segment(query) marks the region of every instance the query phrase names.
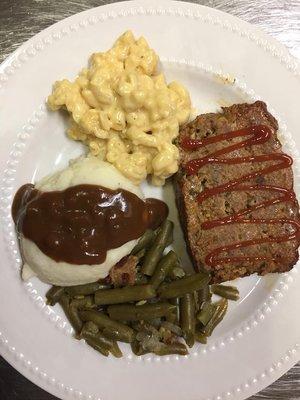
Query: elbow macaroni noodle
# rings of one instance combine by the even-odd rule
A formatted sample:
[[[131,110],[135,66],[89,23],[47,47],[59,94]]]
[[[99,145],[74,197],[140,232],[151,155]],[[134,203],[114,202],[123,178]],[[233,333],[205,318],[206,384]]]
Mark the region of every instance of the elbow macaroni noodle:
[[[70,138],[84,142],[89,147],[90,153],[110,162],[123,174],[137,184],[151,175],[153,185],[164,185],[165,179],[177,171],[179,154],[177,148],[173,143],[179,132],[179,126],[188,121],[191,110],[191,104],[188,92],[180,83],[174,81],[167,85],[164,75],[157,72],[158,56],[149,46],[144,38],[135,39],[132,33],[128,30],[119,38],[111,49],[103,53],[94,53],[90,59],[89,68],[83,69],[73,83],[66,79],[54,83],[52,94],[48,98],[48,105],[51,110],[65,109],[70,113],[71,123],[68,133]]]

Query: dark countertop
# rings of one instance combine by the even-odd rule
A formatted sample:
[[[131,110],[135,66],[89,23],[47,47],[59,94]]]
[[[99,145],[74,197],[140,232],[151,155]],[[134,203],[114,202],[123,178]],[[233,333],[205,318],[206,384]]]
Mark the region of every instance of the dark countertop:
[[[101,5],[114,2],[110,0],[0,0],[0,62],[25,41],[48,26],[66,17],[84,10]],[[193,2],[219,9],[225,11],[257,25],[286,45],[294,56],[300,58],[300,0],[194,0]],[[37,387],[17,372],[4,360],[0,356],[0,400],[55,400],[56,398]],[[251,397],[251,400],[300,400],[300,362],[280,379],[255,396]]]

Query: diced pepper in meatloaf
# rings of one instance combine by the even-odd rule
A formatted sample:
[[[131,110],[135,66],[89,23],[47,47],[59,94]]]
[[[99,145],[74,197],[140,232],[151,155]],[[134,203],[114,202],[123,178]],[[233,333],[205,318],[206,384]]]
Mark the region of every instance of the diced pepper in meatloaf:
[[[259,190],[229,190],[207,198],[199,203],[197,197],[206,190],[222,185],[256,171],[260,171],[267,166],[277,164],[274,160],[236,164],[206,163],[194,174],[187,174],[186,165],[190,160],[202,158],[235,143],[245,140],[245,138],[238,137],[209,144],[192,151],[183,148],[182,141],[188,138],[198,140],[258,125],[267,126],[271,132],[271,136],[266,142],[243,147],[223,155],[222,158],[241,157],[251,157],[264,154],[283,154],[277,135],[278,125],[276,120],[268,111],[265,103],[258,101],[252,104],[239,104],[222,108],[222,112],[201,115],[181,129],[177,142],[180,152],[180,167],[175,179],[176,199],[189,253],[196,270],[204,269],[211,272],[213,282],[217,283],[256,273],[262,275],[272,272],[284,272],[290,270],[298,260],[299,232],[293,224],[281,221],[285,219],[292,220],[299,224],[299,208],[296,198],[291,201],[283,201],[253,210],[253,206],[281,196],[269,190],[264,190],[262,186],[273,186],[289,189],[293,195],[293,173],[291,167],[283,168],[268,174],[258,174],[255,178],[245,181],[246,185],[259,187]],[[203,229],[202,223],[234,215],[247,208],[251,211],[242,217],[249,220],[264,219],[266,223],[236,223],[219,225],[209,229]],[[211,265],[207,262],[207,255],[219,248],[246,241],[252,241],[258,238],[267,239],[262,243],[221,251],[219,255],[220,260]],[[279,241],[273,240],[292,233],[297,231],[294,240]],[[282,220],[277,223],[267,223],[271,219]],[[228,263],[228,258],[241,260]]]

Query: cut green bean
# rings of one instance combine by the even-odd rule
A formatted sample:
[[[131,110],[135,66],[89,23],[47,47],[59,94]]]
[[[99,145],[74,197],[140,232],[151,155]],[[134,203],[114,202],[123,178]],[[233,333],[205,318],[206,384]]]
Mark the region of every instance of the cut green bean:
[[[177,261],[169,271],[168,276],[170,278],[173,280],[180,279],[184,277],[186,275],[184,270],[180,265],[180,263],[177,257]]]
[[[91,321],[88,321],[84,323],[84,329],[85,331],[89,331],[95,334],[99,332],[99,330],[98,326]]]
[[[122,357],[122,353],[116,341],[108,339],[103,333],[91,330],[91,326],[87,322],[83,327],[82,331],[81,332],[81,338],[85,339],[88,343],[93,343],[93,345],[99,347],[103,350],[107,350],[111,352],[114,356],[118,358]]]
[[[110,289],[104,290],[100,290],[95,293],[95,303],[98,305],[106,305],[124,303],[143,300],[154,298],[156,294],[155,289],[150,285],[139,285],[135,286],[129,286],[121,288]]]
[[[172,267],[177,264],[177,256],[175,252],[174,251],[170,251],[169,253],[162,257],[157,266],[149,282],[155,289],[159,287],[160,284],[164,281]]]
[[[91,328],[87,327],[86,328],[86,324],[84,324],[80,334],[80,337],[84,339],[94,339],[98,341],[109,350],[112,346],[113,345],[113,341],[109,339],[105,336],[99,331],[96,333],[89,329]]]
[[[69,310],[69,317],[72,322],[74,328],[77,334],[80,332],[83,324],[80,318],[78,313],[78,309],[77,308],[70,305]]]
[[[215,303],[215,310],[214,314],[206,326],[203,328],[202,333],[206,336],[211,336],[211,335],[213,331],[220,322],[221,322],[225,315],[227,311],[228,305],[228,300],[226,299],[221,299],[219,302]]]
[[[137,356],[140,356],[148,353],[151,352],[144,349],[139,341],[136,340],[132,342],[131,345],[132,352]]]
[[[214,304],[213,304],[209,301],[208,301],[203,304],[201,309],[199,313],[197,315],[197,320],[204,326],[206,326],[213,316],[216,308]]]
[[[62,287],[56,286],[52,286],[46,294],[47,302],[48,305],[53,306],[57,303],[58,303],[60,299],[64,293],[64,288]]]
[[[123,333],[118,330],[109,328],[108,329],[107,327],[103,329],[103,333],[107,338],[112,340],[115,341],[124,341],[123,338]]]
[[[133,255],[135,255],[142,250],[145,249],[151,245],[155,237],[156,236],[154,231],[150,230],[146,230],[146,231],[140,239],[137,244],[134,248],[131,253]]]
[[[103,356],[108,357],[109,355],[109,351],[103,344],[98,342],[97,340],[93,339],[85,339],[87,344],[95,350],[103,355]]]
[[[177,280],[182,278],[186,276],[186,272],[185,271],[182,267],[178,266],[176,266],[170,270],[169,277],[173,280]]]
[[[95,323],[100,329],[107,330],[111,332],[114,332],[119,341],[130,343],[134,340],[134,333],[133,329],[122,323],[113,320],[103,313],[95,310],[87,310],[85,311],[79,311],[80,318],[84,321],[91,321]]]
[[[144,248],[138,251],[138,252],[133,255],[139,259],[137,260],[140,260],[144,257],[146,253],[146,249]]]
[[[165,317],[167,322],[174,324],[178,323],[177,322],[176,317],[176,308],[174,308],[173,312],[170,313]]]
[[[176,324],[166,321],[162,321],[161,323],[161,327],[166,329],[178,336],[183,336],[183,333],[180,327]]]
[[[218,285],[212,285],[211,287],[212,293],[213,293],[222,297],[230,300],[237,301],[239,298],[239,292],[237,288],[232,286]]]
[[[134,354],[140,356],[149,353],[153,353],[159,356],[171,355],[175,354],[182,355],[187,355],[188,353],[187,347],[182,343],[179,342],[171,344],[168,345],[163,343],[159,342],[151,348],[146,348],[146,349],[142,346],[141,342],[135,341],[130,345]]]
[[[70,307],[74,307],[78,309],[89,308],[93,307],[94,303],[93,298],[91,295],[80,298],[76,298],[72,300],[71,299]]]
[[[167,239],[166,246],[164,247],[167,247],[173,243],[173,227],[171,231],[171,232]],[[156,233],[156,237],[160,231],[160,228],[157,228],[159,229],[155,231]],[[174,223],[173,226],[174,228]]]
[[[201,304],[210,300],[212,296],[209,285],[205,285],[201,290],[197,291],[198,302],[201,307]]]
[[[71,286],[65,288],[65,290],[71,297],[78,296],[84,296],[93,294],[98,290],[103,289],[107,289],[111,286],[102,283],[96,282],[87,284],[83,285]]]
[[[195,341],[195,306],[194,293],[190,293],[183,296],[180,300],[180,322],[181,328],[183,332],[183,336],[188,346],[191,347],[194,345]]]
[[[78,310],[87,307],[91,307],[93,303],[93,299],[92,296],[88,296],[81,299],[74,299],[70,301],[69,302],[68,314],[67,314],[70,321],[77,334],[81,331],[83,324],[81,320],[79,315]]]
[[[166,220],[161,226],[158,234],[155,239],[153,243],[147,252],[145,256],[141,271],[144,275],[152,276],[155,270],[157,263],[158,263],[169,240],[173,230],[173,222]]]
[[[143,321],[141,322],[134,322],[132,323],[132,327],[138,332],[144,332],[149,335],[156,335],[158,338],[159,334],[158,331],[155,326],[148,322]]]
[[[183,278],[172,282],[161,285],[158,289],[158,294],[160,298],[165,299],[177,297],[183,297],[185,294],[192,293],[197,290],[199,290],[203,287],[209,283],[210,277],[208,274],[200,272]]]
[[[151,319],[164,317],[170,313],[175,310],[176,306],[168,303],[153,303],[151,304],[145,304],[140,306],[124,304],[118,305],[113,305],[109,306],[107,310],[110,317],[115,320],[133,321],[146,320],[151,320]]]
[[[200,343],[205,344],[207,344],[207,337],[202,333],[198,331],[196,331],[195,334],[195,340]]]
[[[136,276],[135,286],[136,285],[144,285],[148,284],[148,278],[144,275],[138,272]]]
[[[179,343],[169,344],[170,345],[165,344],[161,344],[161,346],[159,346],[153,351],[155,355],[162,356],[175,354],[180,355],[186,355],[188,354],[188,350],[186,346],[182,343],[181,343],[177,342]]]
[[[121,358],[123,355],[123,354],[117,342],[115,341],[114,341],[110,350],[111,354],[115,357],[117,358]]]
[[[173,323],[179,325],[180,321],[180,298],[173,298],[168,300],[170,301],[169,302],[174,305],[176,306],[176,307],[172,314],[174,314],[175,317]]]
[[[63,309],[66,316],[77,334],[81,331],[83,325],[81,320],[78,314],[78,312],[77,308],[71,307],[70,306],[70,299],[68,295],[64,294],[63,294],[60,299],[59,303]]]

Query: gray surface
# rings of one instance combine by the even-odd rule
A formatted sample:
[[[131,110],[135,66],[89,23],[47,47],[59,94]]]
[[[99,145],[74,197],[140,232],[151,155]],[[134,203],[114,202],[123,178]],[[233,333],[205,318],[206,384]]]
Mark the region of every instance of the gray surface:
[[[111,3],[115,1],[86,0],[0,0],[0,62],[4,60],[9,54],[30,37],[52,24],[66,17],[81,11],[104,4]],[[230,13],[247,21],[257,25],[286,45],[292,54],[300,59],[300,0],[294,0],[286,1],[280,0],[194,0],[193,2],[213,7]],[[54,400],[55,398],[32,384],[11,368],[4,360],[0,358],[0,400]],[[272,400],[300,400],[300,363],[283,377],[256,396],[251,397],[251,400],[267,399]]]

